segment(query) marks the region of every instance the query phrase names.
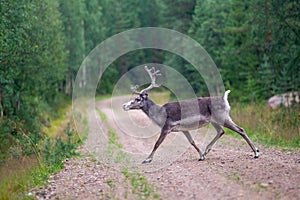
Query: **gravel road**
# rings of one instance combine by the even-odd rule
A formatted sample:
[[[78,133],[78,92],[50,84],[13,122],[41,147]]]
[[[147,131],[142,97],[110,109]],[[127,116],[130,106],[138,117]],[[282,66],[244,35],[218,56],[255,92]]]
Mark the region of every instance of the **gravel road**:
[[[151,164],[140,164],[151,150],[158,135],[159,129],[153,125],[141,111],[134,111],[129,114],[118,110],[121,103],[126,102],[127,97],[114,98],[116,99],[96,102],[96,108],[107,117],[104,121],[97,113],[91,113],[88,123],[90,132],[85,144],[78,149],[81,156],[64,161],[65,168],[49,177],[47,186],[33,189],[31,192],[36,194],[37,199],[176,199],[288,199],[300,199],[300,149],[269,147],[256,143],[261,152],[260,158],[254,159],[251,150],[242,138],[225,135],[217,142],[213,149],[208,155],[205,161],[197,161],[198,154],[181,135],[171,133],[159,149]],[[118,151],[126,153],[117,154],[122,157],[117,161],[115,155],[106,151],[109,145],[107,143],[109,136],[104,140],[97,129],[98,125],[102,127],[102,132],[107,133],[110,129],[118,136],[114,137],[120,145]],[[216,133],[210,127],[206,127],[192,133],[197,145],[203,150]],[[146,130],[145,135],[138,135],[139,129]],[[136,124],[136,128],[132,130],[130,124]],[[136,135],[127,135],[131,133]]]

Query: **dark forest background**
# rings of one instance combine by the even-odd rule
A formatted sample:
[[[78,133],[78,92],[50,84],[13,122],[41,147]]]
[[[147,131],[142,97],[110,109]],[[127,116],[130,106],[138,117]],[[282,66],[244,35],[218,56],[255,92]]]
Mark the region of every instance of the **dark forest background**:
[[[120,1],[106,0],[0,0],[1,16],[0,40],[1,44],[0,66],[0,138],[2,143],[7,144],[8,134],[13,134],[17,131],[16,127],[21,127],[36,143],[41,136],[41,126],[47,125],[66,96],[71,96],[76,74],[83,60],[91,50],[107,38],[128,29],[144,27],[163,27],[172,29],[188,35],[200,43],[212,57],[221,73],[226,88],[234,91],[231,96],[233,100],[245,103],[258,103],[265,102],[271,95],[299,90],[300,84],[300,5],[297,0],[198,0],[124,0]],[[189,80],[197,94],[206,95],[206,86],[202,80],[188,63],[179,57],[166,52],[155,50],[140,50],[121,57],[114,62],[105,73],[97,94],[109,94],[118,78],[128,70],[129,66],[150,62],[164,63],[175,68]]]

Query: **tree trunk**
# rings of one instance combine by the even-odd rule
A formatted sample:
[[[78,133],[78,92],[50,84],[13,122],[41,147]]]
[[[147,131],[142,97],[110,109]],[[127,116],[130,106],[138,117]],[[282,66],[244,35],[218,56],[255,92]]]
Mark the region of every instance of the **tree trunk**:
[[[2,87],[0,84],[0,120],[2,120],[4,116],[4,112],[2,102]]]
[[[65,93],[65,94],[70,95],[71,80],[70,73],[71,72],[67,72],[66,78]]]

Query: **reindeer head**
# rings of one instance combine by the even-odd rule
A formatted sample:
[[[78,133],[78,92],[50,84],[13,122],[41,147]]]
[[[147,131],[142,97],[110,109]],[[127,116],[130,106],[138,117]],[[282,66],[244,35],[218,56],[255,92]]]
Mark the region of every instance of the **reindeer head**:
[[[150,69],[146,66],[145,65],[145,69],[149,75],[151,79],[151,84],[146,88],[139,92],[138,90],[137,92],[138,85],[134,86],[131,86],[131,89],[133,93],[138,95],[135,99],[123,104],[123,108],[126,112],[127,111],[131,109],[140,109],[144,107],[148,99],[148,91],[155,87],[157,87],[161,86],[155,83],[156,79],[157,76],[161,75],[159,70],[155,70],[155,68],[154,67]]]

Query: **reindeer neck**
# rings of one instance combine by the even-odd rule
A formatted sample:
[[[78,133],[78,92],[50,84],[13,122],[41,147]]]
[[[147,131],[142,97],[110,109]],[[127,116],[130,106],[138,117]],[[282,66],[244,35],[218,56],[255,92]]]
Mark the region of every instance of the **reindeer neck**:
[[[146,103],[142,108],[143,112],[152,120],[159,126],[162,127],[164,125],[166,118],[166,112],[164,108],[156,104],[149,98],[148,99]]]
[[[149,115],[150,113],[150,108],[152,109],[156,107],[159,108],[161,107],[159,106],[153,102],[150,98],[148,98],[145,104],[142,108],[142,109],[144,112],[146,114],[151,118]]]

